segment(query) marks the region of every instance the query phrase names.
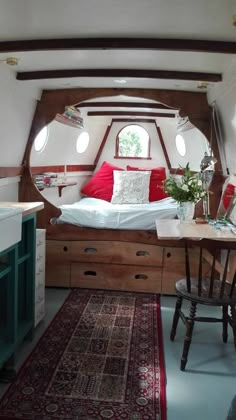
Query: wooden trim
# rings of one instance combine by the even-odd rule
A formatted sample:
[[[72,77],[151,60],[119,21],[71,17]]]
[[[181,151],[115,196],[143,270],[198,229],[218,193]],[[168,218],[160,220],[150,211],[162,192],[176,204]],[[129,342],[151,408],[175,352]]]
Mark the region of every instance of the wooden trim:
[[[182,51],[191,51],[209,53],[236,54],[236,42],[232,41],[202,40],[168,38],[95,38],[69,38],[47,39],[17,40],[0,42],[0,52],[4,53],[8,52],[33,51],[72,50],[117,50],[121,49],[132,50],[132,49],[151,50]]]
[[[109,134],[111,129],[111,125],[110,124],[107,128],[101,143],[98,151],[94,161],[94,165],[96,166],[103,150],[107,140]]]
[[[60,209],[51,204],[37,189],[33,182],[30,170],[30,154],[33,142],[37,134],[44,126],[52,121],[57,113],[63,113],[66,105],[72,105],[82,103],[86,101],[93,100],[107,99],[124,95],[130,101],[140,98],[145,101],[150,101],[153,103],[162,103],[174,109],[179,109],[181,116],[187,115],[192,123],[205,135],[207,139],[210,139],[210,123],[212,110],[207,101],[207,96],[205,92],[196,92],[158,89],[128,88],[73,88],[67,89],[44,90],[36,108],[28,140],[23,158],[24,168],[24,173],[19,186],[19,201],[44,201],[44,210],[38,213],[37,218],[37,223],[38,227],[50,228],[50,219],[61,214]],[[219,176],[220,164],[220,159],[219,164],[213,178],[211,189],[214,193],[211,198],[212,215],[214,218],[220,201],[221,193],[222,181]],[[213,135],[213,140],[212,144],[214,156],[218,157],[218,148],[216,140]],[[151,123],[155,123],[155,120],[147,119],[143,122]],[[119,121],[124,122],[124,118],[120,119],[114,119],[115,122]]]
[[[57,173],[64,172],[65,165],[52,165],[50,166],[31,166],[30,169],[32,174],[37,174],[47,172],[53,172]],[[67,172],[79,172],[90,171],[94,171],[95,167],[95,165],[66,165],[66,168]]]
[[[144,112],[146,111],[140,112],[132,111],[126,110],[128,111],[91,111],[87,112],[87,115],[90,116],[119,116],[126,115],[140,117],[138,116],[149,117],[155,118],[153,117],[170,118],[175,118],[177,114],[173,113],[160,113]]]
[[[127,156],[122,157],[124,156],[120,156],[116,155],[118,156],[114,156],[114,159],[127,160],[152,160],[152,158],[150,157],[131,157],[129,156],[125,157]]]
[[[10,177],[21,176],[23,173],[23,169],[20,165],[19,167],[0,167],[0,178],[3,177]]]
[[[197,81],[202,80],[210,82],[218,82],[222,81],[222,74],[217,73],[199,72],[178,71],[160,70],[148,70],[126,69],[90,69],[66,69],[60,70],[56,69],[52,70],[43,70],[18,72],[16,75],[16,80],[30,80],[63,78],[92,77],[101,77],[122,78],[120,77],[129,78],[143,78],[177,80],[186,80]]]
[[[155,124],[159,138],[160,142],[163,152],[163,153],[165,157],[168,169],[172,168],[171,167],[171,164],[169,158],[167,150],[165,146],[165,145],[161,131],[160,127],[155,123]]]
[[[112,124],[116,122],[129,123],[151,123],[155,124],[155,119],[145,119],[141,118],[135,119],[128,118],[125,118],[121,119],[112,119]]]
[[[178,109],[173,108],[162,103],[140,102],[142,103],[136,102],[106,102],[101,102],[97,101],[91,102],[85,102],[87,101],[79,103],[75,106],[78,108],[85,108],[83,107],[90,108],[112,108],[110,107],[117,108],[121,108],[119,107],[126,108],[140,108],[159,109],[175,110],[177,111]]]

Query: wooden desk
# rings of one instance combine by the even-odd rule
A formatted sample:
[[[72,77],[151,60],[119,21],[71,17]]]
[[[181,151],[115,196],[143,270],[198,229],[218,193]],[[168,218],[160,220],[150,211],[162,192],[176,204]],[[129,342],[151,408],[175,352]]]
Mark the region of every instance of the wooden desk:
[[[167,240],[178,240],[182,239],[187,238],[195,240],[200,240],[204,238],[209,239],[221,239],[225,240],[236,241],[236,235],[231,232],[229,227],[227,230],[221,230],[217,229],[213,226],[208,224],[196,224],[194,221],[190,222],[182,222],[179,220],[163,220],[156,220],[156,227],[158,239]],[[180,258],[183,266],[184,262],[183,251],[182,249],[182,257],[180,253],[178,261],[178,257],[177,259],[172,261],[168,260],[169,266],[166,263],[166,278],[172,274],[168,271],[170,266],[176,264],[175,268],[175,272],[180,272],[181,270]],[[236,255],[235,251],[232,251],[230,259],[230,269],[227,275],[227,279],[232,282],[232,276],[234,272],[236,265]],[[205,260],[211,265],[212,263],[212,256],[209,252],[205,250],[204,255]],[[222,276],[223,272],[223,268],[220,261],[216,261],[216,269]]]
[[[158,239],[167,240],[179,239],[184,238],[189,238],[199,240],[204,238],[211,239],[215,239],[236,240],[236,235],[231,232],[229,228],[222,230],[217,229],[213,226],[208,224],[196,224],[194,221],[190,222],[182,222],[176,219],[172,220],[160,219],[156,221],[156,228]]]

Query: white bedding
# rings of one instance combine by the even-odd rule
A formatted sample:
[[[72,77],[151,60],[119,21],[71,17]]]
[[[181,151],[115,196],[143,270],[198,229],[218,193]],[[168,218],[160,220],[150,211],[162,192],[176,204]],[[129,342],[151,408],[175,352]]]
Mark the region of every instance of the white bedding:
[[[117,229],[140,230],[155,230],[155,219],[172,219],[176,217],[177,205],[176,201],[171,198],[166,198],[162,200],[145,204],[112,204],[109,202],[99,199],[84,197],[80,201],[70,205],[63,205],[59,206],[62,213],[58,219],[58,223],[68,223],[81,226],[102,229]]]

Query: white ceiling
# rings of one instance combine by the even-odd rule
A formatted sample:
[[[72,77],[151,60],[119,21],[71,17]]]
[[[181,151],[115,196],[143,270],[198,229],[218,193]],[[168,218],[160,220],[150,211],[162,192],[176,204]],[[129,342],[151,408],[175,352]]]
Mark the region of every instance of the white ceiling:
[[[232,41],[236,43],[236,26],[232,26],[232,16],[236,14],[236,0],[92,0],[20,0],[0,0],[0,42],[7,41],[68,38],[172,38],[191,40]],[[146,50],[142,49],[130,50],[79,50],[75,48],[71,50],[33,51],[10,51],[0,52],[0,61],[13,56],[19,58],[19,64],[11,69],[14,73],[29,71],[73,69],[120,69],[143,70],[159,70],[219,73],[223,75],[230,69],[236,69],[236,55],[228,54],[193,52]],[[197,91],[198,81],[124,77],[126,84],[118,84],[115,80],[121,77],[68,77],[25,81],[18,81],[18,83],[36,86],[41,89],[48,89],[80,87],[113,87],[156,88]],[[211,89],[215,82],[210,82],[207,89]]]

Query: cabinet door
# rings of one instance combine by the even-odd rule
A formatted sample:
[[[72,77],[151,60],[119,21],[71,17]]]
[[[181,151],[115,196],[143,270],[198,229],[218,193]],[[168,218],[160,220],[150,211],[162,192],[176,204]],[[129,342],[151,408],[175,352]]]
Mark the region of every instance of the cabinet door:
[[[11,247],[11,249],[5,256],[4,253],[0,253],[0,350],[0,366],[11,356],[14,351],[16,332],[16,318],[15,313],[17,306],[17,302],[15,290],[15,275],[14,264],[16,252],[16,248]]]
[[[36,252],[35,275],[35,310],[34,327],[44,318],[45,312],[45,245],[46,229],[36,229]]]

